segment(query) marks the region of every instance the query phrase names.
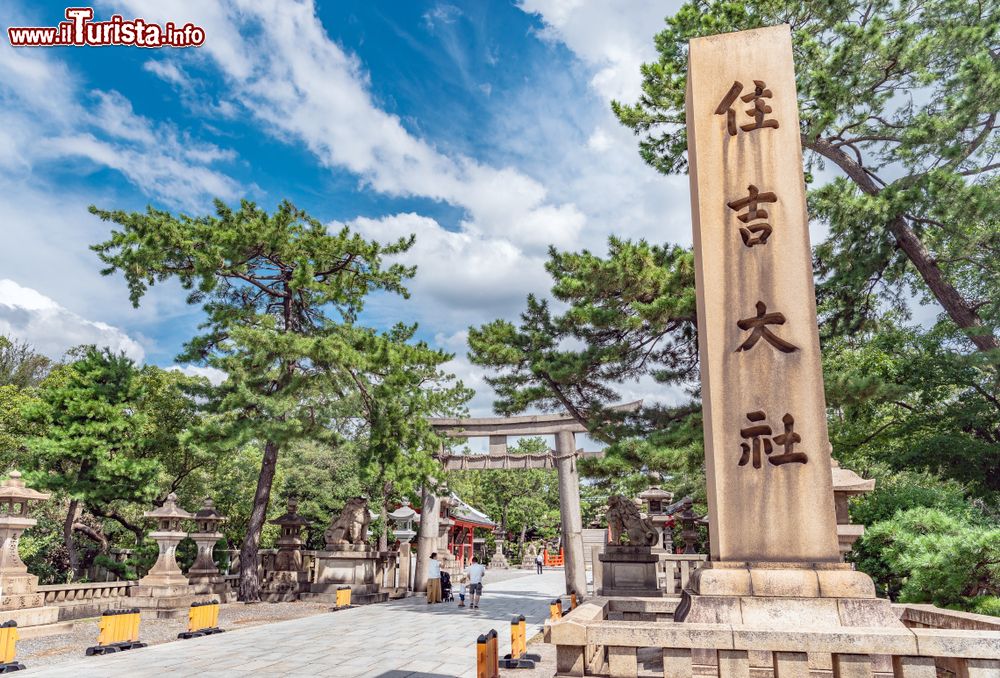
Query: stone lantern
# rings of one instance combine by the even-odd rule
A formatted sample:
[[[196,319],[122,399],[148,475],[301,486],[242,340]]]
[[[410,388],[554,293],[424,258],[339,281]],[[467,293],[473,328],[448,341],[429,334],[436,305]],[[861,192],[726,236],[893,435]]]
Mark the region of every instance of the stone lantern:
[[[875,479],[863,479],[850,469],[841,468],[836,459],[831,459],[834,500],[836,513],[836,526],[840,553],[843,557],[850,551],[854,543],[864,532],[864,525],[851,524],[848,508],[849,497],[871,492],[875,486]]]
[[[394,522],[395,526],[393,530],[394,534],[401,544],[409,544],[417,533],[413,528],[413,522],[417,515],[416,511],[407,502],[394,511],[388,514],[388,518]]]
[[[652,550],[656,552],[672,552],[672,532],[669,528],[673,523],[673,517],[667,514],[666,509],[671,503],[673,498],[673,493],[662,489],[658,486],[653,485],[638,495],[638,499],[659,534],[659,538]],[[671,536],[667,537],[668,531]]]
[[[269,602],[290,601],[297,600],[300,592],[308,588],[308,573],[304,571],[302,551],[304,543],[301,537],[301,531],[310,522],[297,513],[298,501],[294,498],[289,498],[286,513],[268,522],[280,526],[280,536],[276,543],[278,550],[273,569],[265,573],[265,580],[262,585],[262,599]]]
[[[194,516],[178,506],[176,494],[170,492],[162,506],[144,513],[144,517],[154,519],[158,528],[148,536],[158,543],[159,553],[157,561],[147,574],[132,589],[130,595],[136,607],[152,609],[158,618],[168,618],[180,616],[196,598],[194,590],[176,562],[176,550],[178,543],[189,535],[182,527],[182,522]]]
[[[490,569],[509,569],[509,564],[503,552],[503,547],[506,535],[499,525],[493,532],[495,540],[495,551],[489,562]]]
[[[188,572],[188,580],[198,593],[203,593],[223,595],[226,593],[225,581],[214,562],[213,554],[216,543],[223,538],[223,534],[219,531],[219,525],[228,519],[221,515],[214,506],[213,499],[205,497],[202,508],[193,515],[198,530],[188,534],[196,544],[198,549],[197,559]]]
[[[413,569],[411,561],[411,541],[417,533],[413,528],[413,522],[417,515],[416,511],[407,503],[387,515],[397,525],[393,532],[400,543],[398,561],[398,579],[400,587],[407,589],[411,589],[411,573]]]
[[[55,623],[58,618],[58,607],[43,607],[44,594],[37,592],[37,576],[29,574],[26,566],[20,558],[18,550],[19,540],[23,532],[38,522],[28,516],[30,505],[47,500],[50,495],[26,487],[19,472],[12,471],[9,478],[0,485],[0,576],[0,618],[14,620],[21,627]]]

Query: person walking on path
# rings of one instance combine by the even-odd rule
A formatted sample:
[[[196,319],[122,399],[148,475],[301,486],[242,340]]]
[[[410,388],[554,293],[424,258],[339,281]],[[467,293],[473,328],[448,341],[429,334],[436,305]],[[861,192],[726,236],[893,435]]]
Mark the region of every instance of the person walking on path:
[[[479,563],[478,557],[474,557],[472,563],[466,571],[466,575],[469,583],[468,586],[470,597],[470,609],[479,609],[479,603],[482,592],[482,582],[486,569],[483,565]]]
[[[437,557],[437,552],[431,554],[428,569],[428,575],[426,588],[427,596],[427,604],[438,603],[442,602],[441,578],[441,564]]]
[[[537,574],[543,574],[543,563],[544,561],[542,553],[538,553],[535,558],[535,561]]]

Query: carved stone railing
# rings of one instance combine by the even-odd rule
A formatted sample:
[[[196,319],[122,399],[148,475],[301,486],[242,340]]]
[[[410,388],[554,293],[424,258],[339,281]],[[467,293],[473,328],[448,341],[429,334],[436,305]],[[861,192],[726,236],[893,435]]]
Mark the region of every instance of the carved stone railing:
[[[659,554],[659,560],[657,567],[658,583],[666,596],[679,596],[688,585],[691,576],[707,559],[707,555],[701,554]]]
[[[558,621],[546,621],[545,640],[557,646],[557,676],[609,675],[613,678],[633,678],[638,675],[638,651],[653,647],[662,659],[664,678],[686,678],[696,675],[711,675],[720,678],[746,678],[751,675],[786,678],[810,676],[811,670],[832,671],[834,676],[857,678],[887,675],[897,678],[935,678],[939,672],[970,678],[995,678],[1000,675],[1000,631],[915,628],[806,628],[793,630],[765,630],[722,624],[606,621],[609,599],[597,598],[583,604]]]
[[[136,581],[115,581],[107,582],[60,584],[39,586],[37,591],[44,595],[44,606],[59,606],[59,620],[69,620],[97,616],[106,610],[128,607],[128,597],[132,586],[136,585]]]

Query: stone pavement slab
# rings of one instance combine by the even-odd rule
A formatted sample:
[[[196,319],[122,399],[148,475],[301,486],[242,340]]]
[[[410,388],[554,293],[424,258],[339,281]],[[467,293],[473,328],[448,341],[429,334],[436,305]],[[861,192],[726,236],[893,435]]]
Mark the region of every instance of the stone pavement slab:
[[[565,590],[564,572],[557,570],[537,575],[530,573],[490,583],[488,572],[480,610],[460,609],[453,602],[428,606],[422,596],[254,627],[228,631],[222,634],[171,643],[99,657],[87,657],[35,669],[29,667],[25,675],[56,678],[127,677],[178,675],[225,678],[255,674],[265,676],[321,676],[333,678],[462,678],[475,675],[475,647],[477,636],[495,628],[499,634],[501,656],[509,651],[510,619],[516,614],[525,614],[529,637],[540,631],[551,600]]]

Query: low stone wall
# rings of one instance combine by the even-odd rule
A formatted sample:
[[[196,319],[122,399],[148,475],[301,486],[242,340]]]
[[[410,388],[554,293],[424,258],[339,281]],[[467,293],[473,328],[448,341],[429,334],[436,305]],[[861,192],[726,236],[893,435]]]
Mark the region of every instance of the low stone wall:
[[[908,627],[917,628],[1000,631],[1000,617],[984,615],[939,608],[933,605],[917,604],[897,604],[892,606],[902,622]]]
[[[725,624],[670,623],[634,621],[610,621],[611,598],[591,598],[559,620],[547,620],[544,632],[545,641],[557,646],[557,676],[609,675],[613,678],[635,678],[638,674],[638,651],[653,648],[662,659],[664,676],[708,675],[706,669],[719,678],[746,678],[753,675],[786,678],[808,676],[816,665],[830,666],[835,676],[872,677],[878,664],[888,664],[880,670],[898,678],[928,678],[950,674],[972,678],[1000,677],[1000,630],[862,627],[829,629],[759,630]],[[912,614],[922,613],[926,621],[940,612],[942,618],[951,617],[947,611],[916,610]],[[751,662],[765,652],[770,653],[768,666],[754,666]]]
[[[107,582],[44,585],[38,587],[38,592],[44,594],[44,605],[59,607],[59,621],[79,619],[98,616],[107,610],[131,607],[128,597],[132,587],[138,583],[134,581],[115,581]]]

